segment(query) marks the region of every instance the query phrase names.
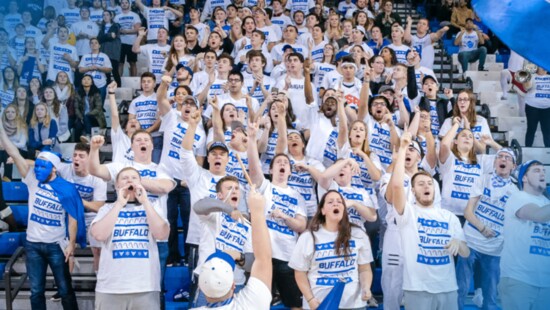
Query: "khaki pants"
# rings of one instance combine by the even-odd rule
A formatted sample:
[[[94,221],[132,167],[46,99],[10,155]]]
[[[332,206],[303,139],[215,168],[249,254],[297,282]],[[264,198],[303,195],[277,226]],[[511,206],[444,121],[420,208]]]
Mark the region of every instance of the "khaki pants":
[[[405,308],[408,310],[458,310],[458,305],[457,298],[458,296],[457,291],[446,292],[442,293],[430,293],[423,291],[404,291],[404,296]]]
[[[113,309],[124,310],[153,310],[160,309],[160,305],[159,292],[155,291],[156,292],[150,292],[127,294],[109,294],[96,292],[95,306],[95,310],[109,310]]]
[[[511,278],[504,277],[500,279],[498,287],[503,310],[547,310],[550,304],[550,287],[536,287]]]

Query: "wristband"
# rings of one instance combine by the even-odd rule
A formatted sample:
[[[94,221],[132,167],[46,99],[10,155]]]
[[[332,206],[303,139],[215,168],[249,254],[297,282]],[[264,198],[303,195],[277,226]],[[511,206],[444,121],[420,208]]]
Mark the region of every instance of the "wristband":
[[[115,95],[115,92],[108,92],[108,94],[113,95]]]
[[[308,303],[316,297],[314,296],[312,296],[308,301],[307,299],[307,303]]]

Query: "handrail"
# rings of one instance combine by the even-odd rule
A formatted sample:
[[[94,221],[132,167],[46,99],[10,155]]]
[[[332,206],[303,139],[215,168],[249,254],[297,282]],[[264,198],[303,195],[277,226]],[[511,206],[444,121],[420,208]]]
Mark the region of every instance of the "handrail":
[[[511,143],[510,141],[510,146],[514,152],[516,156],[516,161],[517,165],[521,164],[523,159],[522,148],[518,140],[516,139],[512,139]]]
[[[13,266],[19,257],[23,256],[25,253],[24,247],[20,246],[16,250],[9,260],[6,266],[4,274],[5,283],[6,301],[6,310],[13,310],[13,306],[12,304],[26,280],[28,275],[26,272],[21,274],[21,277],[18,282],[14,283],[12,292],[12,285],[11,276],[12,272],[16,272],[13,270]]]

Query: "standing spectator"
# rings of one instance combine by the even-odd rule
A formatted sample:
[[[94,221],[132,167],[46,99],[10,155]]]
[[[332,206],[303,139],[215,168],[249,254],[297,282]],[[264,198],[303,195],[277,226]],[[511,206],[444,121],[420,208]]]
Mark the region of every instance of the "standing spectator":
[[[57,33],[58,42],[53,44],[49,45],[49,50],[50,56],[47,74],[47,80],[54,82],[58,72],[63,71],[67,73],[70,82],[74,84],[74,74],[73,70],[78,66],[79,58],[75,47],[67,42],[69,35],[69,29],[64,26],[58,26]]]
[[[66,23],[65,25],[69,28],[75,23],[79,21],[80,21],[80,10],[76,5],[76,0],[66,0],[67,4],[68,5],[61,10],[56,10],[59,14],[63,16]],[[63,0],[57,0],[60,2]]]
[[[18,1],[12,0],[8,3],[7,9],[8,9],[7,15],[6,13],[3,20],[4,21],[3,26],[10,33],[14,33],[17,24],[20,24],[22,21],[22,17],[20,13],[18,12],[19,10]]]
[[[480,278],[483,300],[482,309],[497,309],[497,285],[499,280],[500,266],[500,257],[504,240],[503,235],[504,215],[508,207],[506,203],[512,197],[517,194],[517,188],[511,181],[511,173],[516,167],[516,157],[512,149],[504,148],[497,152],[492,173],[485,173],[474,186],[464,213],[467,221],[464,226],[464,231],[467,244],[470,249],[470,256],[465,258],[459,257],[457,264],[457,276],[459,299],[458,297],[459,309],[463,309],[472,276]]]
[[[395,221],[399,229],[402,241],[404,260],[403,286],[404,292],[404,300],[408,310],[418,310],[431,309],[435,310],[450,309],[458,309],[457,300],[457,289],[456,274],[454,264],[454,256],[468,257],[470,253],[458,218],[449,211],[434,206],[435,189],[433,183],[435,182],[430,174],[426,172],[418,172],[411,178],[412,190],[414,194],[416,203],[410,202],[404,189],[406,153],[411,142],[411,135],[408,131],[401,136],[400,147],[394,165],[394,169],[388,186],[392,188],[392,203],[396,213]]]
[[[20,23],[16,25],[15,30],[15,35],[13,35],[10,39],[8,43],[11,48],[15,51],[15,57],[18,58],[22,57],[24,53],[25,47],[25,40],[26,36],[25,31],[25,26],[21,23]]]
[[[407,25],[405,30],[404,39],[405,42],[410,42],[412,48],[418,51],[421,56],[421,60],[420,65],[427,68],[432,69],[434,64],[435,56],[434,43],[440,40],[443,35],[450,29],[446,25],[434,33],[429,33],[429,20],[425,18],[419,19],[416,26],[416,34],[411,35],[412,19],[407,15]]]
[[[503,310],[528,309],[545,309],[550,301],[550,291],[549,274],[550,268],[548,256],[548,228],[550,224],[550,200],[547,195],[546,182],[546,172],[544,166],[538,160],[532,160],[525,163],[519,168],[518,179],[518,185],[520,192],[510,197],[505,207],[503,236],[505,240],[500,263],[500,276],[499,291]]]
[[[28,133],[28,157],[35,158],[37,153],[43,150],[51,151],[55,143],[58,130],[57,122],[51,118],[48,109],[44,103],[38,103],[34,108],[33,115],[30,122]]]
[[[545,68],[538,67],[536,74],[532,76],[531,80],[524,84],[524,88],[528,91],[525,97],[525,112],[527,119],[527,130],[525,136],[525,145],[529,147],[533,146],[535,133],[540,122],[541,126],[541,130],[543,135],[543,139],[545,147],[550,147],[550,76]]]
[[[2,78],[0,90],[0,99],[2,103],[2,107],[13,101],[15,97],[15,91],[19,85],[19,79],[14,68],[10,66],[3,68],[2,73]]]
[[[107,204],[99,210],[98,214],[91,225],[91,235],[101,243],[102,254],[100,260],[95,304],[97,309],[160,309],[159,294],[162,290],[160,284],[162,275],[159,265],[159,252],[156,240],[162,240],[167,238],[169,233],[169,226],[164,216],[158,199],[151,200],[142,183],[142,179],[138,170],[132,167],[127,167],[120,170],[116,175],[115,181],[117,193],[117,201],[112,204]],[[135,231],[139,231],[140,239],[135,239]]]
[[[33,309],[46,309],[45,289],[46,281],[46,273],[49,265],[62,299],[63,309],[79,309],[71,281],[71,277],[66,263],[73,254],[77,242],[82,247],[86,247],[86,236],[84,218],[84,208],[76,187],[57,175],[57,170],[60,166],[61,160],[59,156],[50,152],[41,152],[38,157],[32,169],[8,138],[2,126],[0,126],[0,141],[14,161],[29,190],[29,217],[25,243],[26,261],[26,267],[29,278],[31,290],[30,304]]]
[[[103,20],[103,16],[104,10],[102,6],[102,0],[93,0],[92,3],[92,7],[90,10],[90,20],[94,22],[100,27]]]
[[[487,50],[485,46],[477,46],[484,44],[485,40],[482,33],[480,31],[474,24],[472,19],[468,17],[465,27],[458,34],[455,39],[454,44],[459,46],[458,60],[461,64],[462,70],[462,80],[464,80],[465,73],[468,69],[468,64],[479,60],[478,67],[478,71],[485,71],[484,67]]]
[[[390,37],[393,23],[402,24],[401,18],[399,14],[393,11],[393,2],[390,0],[384,2],[383,7],[381,12],[376,16],[375,23],[381,30],[384,37]]]
[[[35,77],[41,80],[42,79],[42,75],[46,70],[45,61],[40,54],[40,50],[36,48],[37,45],[35,37],[26,37],[25,40],[25,49],[23,57],[19,58],[17,64],[17,71],[20,78],[20,84],[26,86],[27,86],[31,79]]]
[[[17,105],[11,104],[3,109],[2,116],[3,129],[9,139],[18,150],[21,155],[26,158],[27,156],[27,149],[28,133],[27,126],[24,119],[19,115]],[[8,164],[7,160],[9,156],[4,147],[0,151],[0,161],[4,166],[3,182],[12,179],[13,164]]]
[[[79,72],[82,74],[86,74],[91,76],[95,85],[99,90],[101,95],[101,101],[103,102],[105,98],[107,81],[107,75],[110,75],[113,69],[113,67],[108,56],[104,53],[100,52],[100,44],[97,38],[93,38],[89,41],[91,52],[82,56],[79,66]]]
[[[121,45],[121,38],[120,34],[121,28],[119,24],[113,21],[115,14],[113,11],[103,11],[102,19],[98,36],[98,40],[101,46],[100,51],[108,56],[112,67],[111,73],[118,86],[121,86],[121,81],[119,69]],[[105,99],[105,92],[103,92],[103,99]],[[109,77],[108,80],[112,80]]]
[[[42,38],[42,30],[36,27],[32,24],[32,17],[31,12],[27,9],[22,12],[22,24],[24,25],[25,29],[25,36],[27,37],[31,37],[35,38],[38,42],[41,42]]]
[[[302,233],[292,254],[289,266],[295,270],[295,275],[298,285],[303,296],[303,309],[317,309],[335,285],[343,278],[346,283],[338,308],[353,309],[365,308],[367,300],[371,298],[371,292],[372,272],[370,264],[373,260],[370,243],[366,234],[358,227],[350,222],[348,218],[348,202],[337,190],[330,190],[323,196],[310,225],[309,232]]]
[[[92,127],[98,127],[103,130],[106,126],[106,122],[103,110],[103,101],[101,98],[100,90],[94,84],[94,79],[90,74],[85,74],[82,78],[80,87],[76,93],[74,100],[74,106],[76,119],[74,127],[75,127],[74,137],[79,138],[85,142],[89,142],[91,137]]]
[[[204,8],[203,6],[201,17],[200,15],[200,20],[201,22],[205,22],[209,17],[212,17],[214,10],[218,7],[220,7],[225,8],[231,4],[231,1],[227,0],[206,0],[204,3]]]
[[[76,45],[75,45],[79,57],[91,53],[90,39],[96,38],[99,32],[99,28],[97,24],[90,20],[90,12],[89,7],[80,7],[80,20],[71,25],[71,30],[76,37]]]
[[[130,4],[129,0],[121,0],[120,4],[122,9],[122,13],[115,16],[112,22],[120,24],[120,39],[121,43],[120,56],[120,63],[118,68],[119,76],[123,75],[125,61],[127,60],[129,64],[129,72],[130,76],[137,76],[137,69],[136,65],[137,59],[137,53],[132,51],[132,46],[136,40],[138,32],[141,26],[141,20],[138,15],[130,10]]]
[[[135,6],[139,9],[146,19],[148,31],[147,32],[147,43],[158,43],[157,35],[158,37],[158,31],[163,28],[165,29],[169,29],[169,22],[177,19],[183,16],[182,12],[173,8],[169,6],[161,6],[162,0],[152,0],[152,3],[151,7],[148,7],[143,4],[141,0],[135,0]],[[158,78],[160,82],[160,75]]]
[[[4,28],[0,28],[0,68],[4,68],[8,66],[15,66],[16,64],[15,51],[8,45],[9,39],[9,35],[6,29]]]
[[[149,43],[142,46],[140,45],[142,38],[149,32],[142,27],[139,31],[138,37],[134,42],[132,48],[132,52],[146,57],[149,63],[148,72],[154,74],[157,84],[159,83],[163,72],[163,66],[166,58],[169,53],[171,47],[168,43],[168,30],[164,28],[157,29],[156,43]]]
[[[400,26],[396,26],[391,28],[391,39],[392,43],[386,47],[394,50],[398,63],[407,64],[407,53],[411,48],[407,45],[405,45],[403,41],[404,35],[404,29]]]
[[[47,29],[47,22],[50,22],[55,20],[57,16],[55,7],[50,5],[46,6],[46,4],[43,13],[43,17],[38,21],[37,26],[42,32],[44,34],[46,33]]]

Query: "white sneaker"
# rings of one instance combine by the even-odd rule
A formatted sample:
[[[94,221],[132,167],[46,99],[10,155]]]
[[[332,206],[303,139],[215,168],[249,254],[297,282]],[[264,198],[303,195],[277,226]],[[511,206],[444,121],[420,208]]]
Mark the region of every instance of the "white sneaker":
[[[474,298],[473,296],[472,301],[477,307],[481,308],[483,304],[483,299],[482,290],[481,288],[477,288],[474,293]]]

